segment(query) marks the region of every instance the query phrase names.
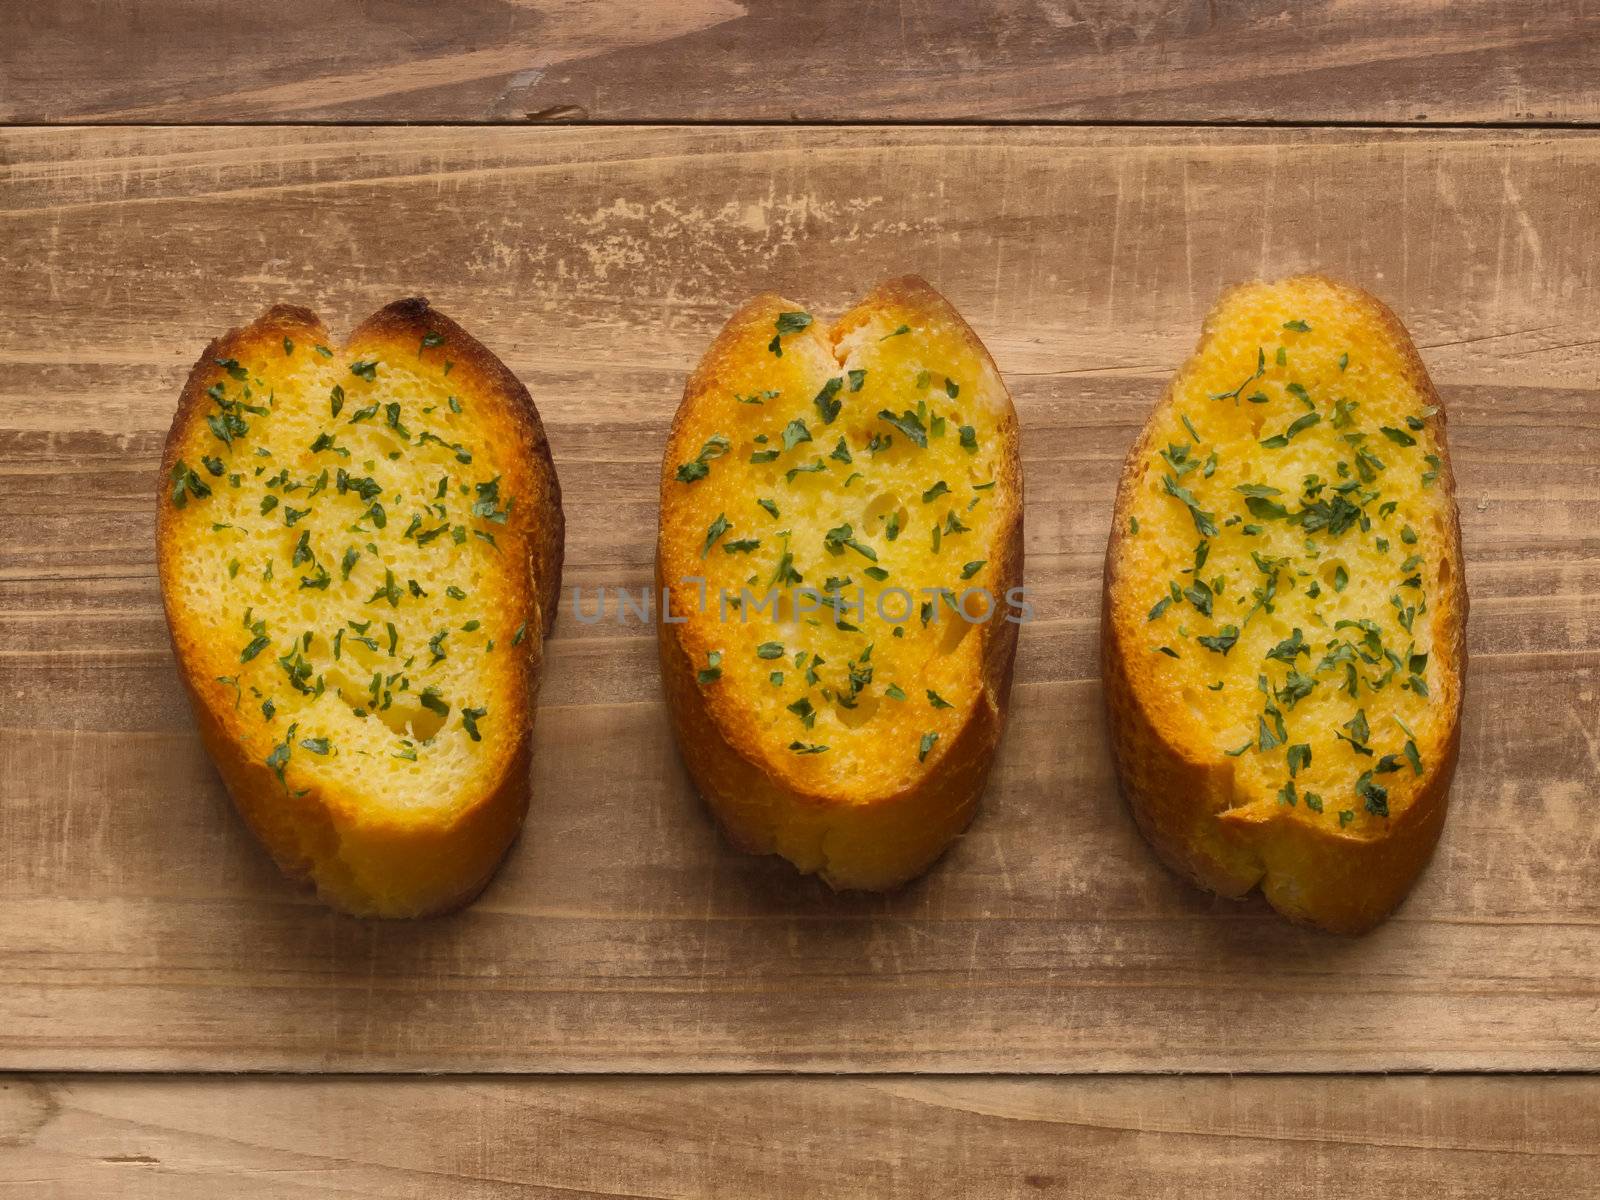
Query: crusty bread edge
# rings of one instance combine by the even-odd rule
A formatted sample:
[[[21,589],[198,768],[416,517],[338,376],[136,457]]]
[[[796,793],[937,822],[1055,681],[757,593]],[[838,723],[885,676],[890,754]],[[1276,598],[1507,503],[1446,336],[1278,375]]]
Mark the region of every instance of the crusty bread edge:
[[[456,367],[505,400],[530,449],[529,464],[540,486],[531,527],[542,535],[530,544],[529,571],[539,590],[532,595],[540,636],[523,639],[526,708],[517,724],[516,743],[494,787],[476,801],[462,806],[447,827],[422,827],[377,823],[356,831],[340,830],[334,811],[315,786],[297,794],[287,791],[264,762],[247,755],[213,705],[211,681],[197,670],[197,656],[184,651],[193,638],[174,617],[165,580],[176,565],[171,560],[170,478],[185,432],[203,413],[214,359],[231,357],[237,347],[286,336],[331,346],[328,330],[316,314],[300,306],[275,304],[246,326],[232,329],[208,344],[189,374],[166,438],[159,477],[156,534],[164,614],[182,682],[202,740],[242,818],[288,877],[313,884],[325,904],[359,917],[410,918],[444,914],[470,903],[490,881],[520,830],[529,805],[533,721],[545,639],[553,625],[559,600],[565,521],[554,464],[538,411],[525,387],[492,352],[421,298],[406,298],[384,307],[353,329],[343,346],[400,338],[419,344],[426,333],[439,332]],[[400,905],[369,893],[342,864],[345,852],[393,860],[404,873],[428,879]]]
[[[974,815],[1003,732],[1008,709],[1019,625],[998,615],[974,630],[986,640],[980,659],[985,688],[946,750],[911,788],[867,804],[793,787],[774,777],[749,751],[755,735],[751,729],[731,729],[711,710],[674,624],[660,620],[657,624],[663,688],[682,760],[695,786],[733,844],[748,853],[781,853],[802,870],[813,870],[834,890],[884,891],[903,885],[925,872],[967,827]],[[995,573],[998,595],[1021,586],[1023,577],[1023,487],[1018,420],[1007,388],[985,345],[952,305],[919,276],[903,276],[880,284],[832,325],[830,335],[874,304],[892,301],[930,308],[952,323],[991,367],[1008,407],[1006,450],[999,467],[1010,475],[1015,502],[1013,519],[996,540],[1001,563]],[[663,459],[661,494],[663,509],[670,501],[672,448],[693,416],[690,406],[749,314],[768,307],[777,297],[770,293],[755,297],[731,317],[687,381]],[[895,846],[899,852],[891,867],[868,874],[856,872],[833,848],[852,843]],[[655,578],[658,596],[666,594],[662,545],[658,534]],[[821,847],[817,862],[794,862],[798,856],[784,852],[810,845]],[[787,823],[794,846],[780,844],[779,826]]]
[[[1457,616],[1449,625],[1453,645],[1434,648],[1435,660],[1454,678],[1453,701],[1444,742],[1421,790],[1381,837],[1370,838],[1273,818],[1273,813],[1236,809],[1221,817],[1232,800],[1232,764],[1165,741],[1130,680],[1113,610],[1118,555],[1141,465],[1151,450],[1154,427],[1149,419],[1128,454],[1119,480],[1105,562],[1101,631],[1102,683],[1120,789],[1142,832],[1163,862],[1202,887],[1230,897],[1243,896],[1259,883],[1271,905],[1290,919],[1336,933],[1361,934],[1381,923],[1405,898],[1432,855],[1444,823],[1459,747],[1467,667],[1466,629],[1468,609],[1455,478],[1449,449],[1447,407],[1434,387],[1408,330],[1389,307],[1362,288],[1322,274],[1307,274],[1282,281],[1312,280],[1342,291],[1373,314],[1400,351],[1412,383],[1437,411],[1435,436],[1441,461],[1437,486],[1448,501],[1445,552],[1452,569],[1443,599]],[[1180,368],[1163,391],[1151,415],[1171,403]],[[1274,864],[1293,860],[1300,868],[1292,881],[1274,873]],[[1203,354],[1213,334],[1209,316],[1192,358]],[[1234,288],[1219,299],[1212,312],[1220,311]]]

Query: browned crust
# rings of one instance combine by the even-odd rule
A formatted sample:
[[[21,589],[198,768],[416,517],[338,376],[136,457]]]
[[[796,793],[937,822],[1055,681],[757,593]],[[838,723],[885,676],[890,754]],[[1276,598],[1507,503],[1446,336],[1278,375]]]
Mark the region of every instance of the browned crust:
[[[713,710],[680,635],[685,626],[657,622],[663,686],[682,758],[694,784],[736,847],[751,853],[784,853],[784,835],[800,843],[820,842],[822,854],[814,870],[836,890],[885,890],[902,885],[927,870],[971,822],[998,747],[1008,710],[1019,625],[997,616],[974,630],[984,641],[981,659],[985,688],[948,747],[914,785],[897,794],[863,803],[856,797],[797,787],[774,775],[758,756],[759,733],[747,723]],[[1023,577],[1023,494],[1017,418],[997,368],[977,335],[944,298],[919,276],[906,276],[882,283],[831,328],[829,338],[836,342],[852,319],[863,319],[873,306],[904,305],[948,321],[992,369],[1010,410],[1000,427],[1007,448],[1000,463],[1015,498],[1013,515],[998,537],[994,555],[999,595],[1021,586]],[[771,293],[756,297],[733,315],[687,382],[663,458],[661,489],[663,515],[671,504],[674,467],[696,418],[694,401],[727,354],[736,334],[754,315],[769,314],[775,302],[786,308],[799,307]],[[656,561],[657,596],[666,595],[664,548],[659,539]]]
[[[1403,356],[1411,381],[1435,409],[1435,434],[1440,456],[1439,489],[1447,504],[1446,560],[1452,568],[1442,602],[1455,617],[1447,623],[1451,641],[1435,650],[1436,660],[1455,682],[1447,738],[1430,760],[1424,785],[1380,837],[1362,837],[1246,809],[1230,809],[1233,776],[1228,760],[1213,761],[1197,748],[1169,743],[1159,732],[1146,703],[1130,677],[1113,610],[1120,548],[1140,467],[1150,451],[1154,423],[1148,422],[1128,454],[1119,482],[1105,561],[1101,639],[1103,686],[1120,788],[1143,834],[1166,864],[1201,887],[1235,898],[1260,885],[1269,903],[1290,919],[1337,933],[1360,934],[1380,924],[1403,900],[1432,855],[1444,823],[1459,746],[1467,662],[1465,633],[1468,607],[1454,475],[1447,438],[1447,411],[1405,326],[1389,308],[1363,288],[1314,273],[1284,281],[1316,281],[1346,293],[1374,314]],[[1172,401],[1176,374],[1151,411],[1157,413]],[[1201,355],[1212,335],[1208,321],[1194,354]],[[1295,862],[1292,879],[1280,866]]]
[[[216,709],[199,661],[195,637],[174,615],[168,598],[167,579],[178,568],[170,478],[186,434],[205,415],[209,382],[217,374],[213,359],[233,357],[292,338],[298,345],[334,345],[326,327],[308,308],[276,304],[246,327],[234,329],[209,343],[189,375],[167,436],[158,487],[157,542],[164,610],[182,681],[203,741],[242,817],[288,876],[313,883],[320,897],[331,906],[356,916],[416,917],[446,913],[471,901],[488,883],[520,829],[528,807],[533,718],[545,636],[523,639],[524,705],[503,726],[516,730],[516,741],[493,788],[461,807],[448,823],[432,825],[370,821],[357,828],[341,826],[343,806],[316,787],[291,795],[266,765],[245,752],[226,715]],[[528,577],[539,583],[537,595],[524,583],[530,625],[548,635],[558,607],[564,526],[558,479],[538,411],[524,386],[486,347],[419,297],[388,304],[353,330],[343,347],[382,346],[450,359],[453,373],[503,404],[517,431],[530,481],[529,504],[517,523],[528,544]],[[380,896],[361,882],[380,874],[388,885]],[[438,346],[417,350],[430,332],[444,338]]]

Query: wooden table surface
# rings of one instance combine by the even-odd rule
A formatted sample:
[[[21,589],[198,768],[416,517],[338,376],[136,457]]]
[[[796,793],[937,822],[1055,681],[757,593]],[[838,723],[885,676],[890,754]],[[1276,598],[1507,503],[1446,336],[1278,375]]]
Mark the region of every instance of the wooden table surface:
[[[1600,13],[1590,5],[1169,3],[564,3],[542,0],[363,3],[0,2],[0,588],[0,1072],[0,1197],[553,1196],[1581,1196],[1600,1166]],[[479,335],[526,381],[544,416],[566,496],[568,590],[541,693],[530,824],[486,895],[462,914],[418,924],[364,923],[330,914],[273,869],[235,815],[193,732],[162,623],[152,547],[156,461],[182,378],[208,338],[279,300],[308,304],[342,330],[392,298],[420,292]],[[1406,320],[1450,409],[1471,600],[1469,688],[1451,817],[1433,864],[1396,918],[1361,940],[1329,938],[1188,888],[1155,862],[1114,793],[1097,682],[1098,590],[1113,487],[1127,446],[1224,285],[1303,269],[1334,272],[1376,291]],[[1013,718],[978,822],[927,878],[890,897],[845,897],[723,843],[682,775],[659,695],[653,633],[644,625],[573,620],[569,591],[649,583],[659,452],[687,370],[736,304],[767,287],[836,314],[880,277],[922,272],[966,314],[998,359],[1023,419],[1028,584],[1039,617],[1021,636]]]

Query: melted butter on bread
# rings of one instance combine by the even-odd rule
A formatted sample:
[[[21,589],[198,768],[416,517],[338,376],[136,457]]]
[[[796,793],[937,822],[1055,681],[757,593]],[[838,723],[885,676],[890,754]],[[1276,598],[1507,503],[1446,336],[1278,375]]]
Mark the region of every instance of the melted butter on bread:
[[[1194,806],[1217,808],[1220,824],[1185,835],[1208,843],[1199,860],[1228,860],[1226,889],[1242,890],[1273,867],[1260,839],[1282,844],[1287,822],[1348,839],[1383,840],[1419,798],[1440,813],[1455,754],[1465,601],[1460,574],[1459,536],[1440,408],[1408,338],[1390,313],[1364,294],[1316,276],[1232,289],[1209,316],[1201,345],[1175,378],[1128,464],[1109,561],[1108,632],[1113,692],[1124,678],[1153,737],[1195,763]],[[1293,868],[1268,881],[1269,891],[1296,887]]]
[[[1021,489],[1014,409],[987,352],[950,306],[919,279],[882,286],[829,329],[777,295],[758,298],[735,316],[690,381],[664,462],[659,570],[681,624],[662,626],[668,675],[682,654],[693,669],[693,705],[731,750],[780,795],[759,811],[730,798],[719,810],[727,822],[749,818],[744,843],[782,853],[842,886],[887,887],[913,873],[966,822],[1001,723],[1019,609]],[[822,814],[849,807],[915,814],[917,804],[944,805],[912,835],[874,833],[901,846],[852,841]],[[730,785],[711,781],[688,735],[686,756],[715,807]],[[955,772],[964,778],[958,794],[937,795],[937,782]],[[830,866],[819,841],[833,838]]]
[[[552,580],[530,578],[530,558],[545,571],[553,488],[518,400],[502,394],[508,375],[476,343],[418,301],[387,309],[339,348],[304,310],[275,309],[251,328],[218,342],[195,369],[169,444],[160,538],[163,590],[176,645],[196,696],[239,756],[274,780],[229,785],[278,793],[274,852],[300,870],[342,877],[324,890],[383,893],[381,860],[372,878],[354,882],[319,828],[318,806],[339,810],[331,826],[431,834],[457,820],[500,787],[526,740],[530,689]],[[391,890],[396,906],[408,906],[403,880]]]

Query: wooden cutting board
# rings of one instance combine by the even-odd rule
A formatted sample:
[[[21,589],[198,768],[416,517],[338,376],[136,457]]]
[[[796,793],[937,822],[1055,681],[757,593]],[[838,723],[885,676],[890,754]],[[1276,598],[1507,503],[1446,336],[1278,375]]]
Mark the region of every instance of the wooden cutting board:
[[[1600,140],[1555,132],[1154,129],[445,128],[4,129],[0,139],[0,1067],[49,1070],[824,1071],[1060,1072],[1600,1069],[1600,702]],[[661,704],[652,634],[640,624],[558,622],[538,717],[533,806],[525,834],[483,899],[460,915],[418,924],[371,924],[335,916],[279,876],[236,818],[193,732],[166,642],[151,551],[157,455],[184,374],[209,337],[280,299],[308,304],[343,329],[391,298],[422,293],[489,344],[525,380],[544,414],[567,502],[567,591],[649,583],[659,451],[686,372],[734,305],[769,286],[832,314],[881,277],[919,270],[968,315],[1005,372],[1024,424],[1027,580],[1039,618],[1022,632],[1012,723],[978,822],[926,879],[890,897],[845,897],[723,843],[682,776]],[[1202,896],[1155,863],[1114,793],[1095,670],[1100,572],[1114,481],[1126,448],[1219,290],[1235,280],[1312,268],[1348,277],[1382,296],[1408,324],[1450,409],[1472,603],[1467,710],[1450,820],[1434,863],[1397,917],[1368,938],[1346,941],[1287,926],[1263,906]]]

